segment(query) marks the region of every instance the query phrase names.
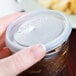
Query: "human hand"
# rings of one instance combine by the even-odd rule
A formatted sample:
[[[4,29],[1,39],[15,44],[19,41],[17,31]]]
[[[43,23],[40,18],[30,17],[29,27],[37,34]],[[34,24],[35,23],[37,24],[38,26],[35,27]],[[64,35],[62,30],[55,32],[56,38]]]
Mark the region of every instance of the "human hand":
[[[11,15],[10,15],[0,19],[0,76],[15,76],[23,71],[27,69],[36,63],[44,57],[46,52],[45,51],[44,47],[41,45],[34,45],[25,49],[25,48],[14,54],[10,56],[9,55],[11,54],[10,50],[6,47],[5,42],[5,33],[6,29],[10,23],[18,17],[22,15],[24,13],[16,13]]]

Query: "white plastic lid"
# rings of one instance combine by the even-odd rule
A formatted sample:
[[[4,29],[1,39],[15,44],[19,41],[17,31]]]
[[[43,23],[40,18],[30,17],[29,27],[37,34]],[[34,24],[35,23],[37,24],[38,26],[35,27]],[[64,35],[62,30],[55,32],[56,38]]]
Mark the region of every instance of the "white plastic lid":
[[[56,11],[50,10],[37,10],[39,11],[34,11],[26,14],[23,16],[19,18],[11,24],[8,28],[6,32],[6,43],[9,48],[13,51],[18,51],[18,50],[23,48],[26,47],[36,44],[43,44],[46,48],[47,52],[52,50],[59,46],[67,40],[71,32],[71,28],[69,23],[66,17],[61,13]]]

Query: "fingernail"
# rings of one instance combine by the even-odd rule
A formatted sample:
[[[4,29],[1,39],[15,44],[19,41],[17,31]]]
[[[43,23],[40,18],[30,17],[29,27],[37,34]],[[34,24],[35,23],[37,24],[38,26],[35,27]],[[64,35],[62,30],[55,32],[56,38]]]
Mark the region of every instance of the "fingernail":
[[[32,46],[32,51],[31,51],[35,60],[39,60],[43,58],[44,57],[46,53],[46,49],[43,45],[39,44],[38,44],[34,46]]]

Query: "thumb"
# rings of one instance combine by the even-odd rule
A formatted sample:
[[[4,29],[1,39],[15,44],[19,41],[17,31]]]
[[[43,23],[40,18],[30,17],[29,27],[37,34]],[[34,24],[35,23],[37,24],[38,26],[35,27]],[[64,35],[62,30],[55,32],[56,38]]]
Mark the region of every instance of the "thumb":
[[[36,63],[40,60],[45,56],[45,50],[43,46],[41,45],[36,45],[29,47],[22,50],[17,53],[16,53],[13,55],[7,58],[0,60],[0,73],[2,73],[2,75],[0,76],[14,76],[27,69]]]

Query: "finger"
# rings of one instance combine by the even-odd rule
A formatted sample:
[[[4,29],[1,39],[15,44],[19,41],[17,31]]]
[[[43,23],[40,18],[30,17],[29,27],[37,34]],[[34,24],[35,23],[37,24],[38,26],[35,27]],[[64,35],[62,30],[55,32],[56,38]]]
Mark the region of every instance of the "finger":
[[[0,59],[4,58],[10,55],[11,55],[11,51],[6,47],[4,48],[0,51]]]
[[[0,62],[0,66],[1,70],[0,69],[1,73],[4,72],[2,73],[7,75],[5,76],[14,76],[27,69],[36,63],[40,60],[45,56],[45,51],[43,46],[41,45],[34,45],[36,46],[29,47],[20,51],[17,53],[7,58],[1,60]],[[9,71],[9,69],[10,69],[10,70]]]
[[[6,29],[11,22],[22,15],[24,13],[17,12],[19,13],[17,13],[10,15],[7,16],[0,19],[0,48],[1,50],[4,46],[4,37]]]
[[[5,40],[4,42],[5,38],[5,35],[3,34],[0,38],[0,52],[5,46]]]

